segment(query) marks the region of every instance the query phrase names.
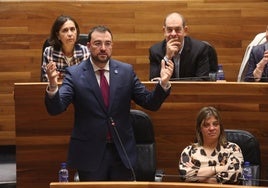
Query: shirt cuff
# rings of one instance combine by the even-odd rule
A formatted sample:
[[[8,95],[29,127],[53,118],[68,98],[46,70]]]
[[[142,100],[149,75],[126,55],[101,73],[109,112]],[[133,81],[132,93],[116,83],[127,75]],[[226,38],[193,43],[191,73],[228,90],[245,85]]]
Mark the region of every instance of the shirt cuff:
[[[168,82],[164,87],[161,83],[161,80],[159,80],[159,83],[161,86],[165,91],[169,90],[171,86],[170,82]]]
[[[58,87],[57,85],[53,91],[50,91],[49,88],[49,84],[46,89],[46,93],[47,92],[49,97],[53,97],[56,93],[58,91]]]

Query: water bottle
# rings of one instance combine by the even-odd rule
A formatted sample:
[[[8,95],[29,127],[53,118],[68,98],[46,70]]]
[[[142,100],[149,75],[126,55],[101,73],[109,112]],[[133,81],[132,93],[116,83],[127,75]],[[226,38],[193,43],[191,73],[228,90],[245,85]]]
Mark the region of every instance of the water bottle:
[[[224,81],[225,79],[224,70],[223,72],[223,67],[220,63],[218,66],[218,70],[216,76],[217,81]]]
[[[243,176],[244,182],[243,180],[243,185],[250,186],[254,185],[253,184],[252,179],[252,170],[250,166],[250,162],[246,161],[244,164],[243,172]]]
[[[63,162],[62,164],[61,162],[61,169],[59,171],[59,182],[68,182],[69,173],[67,168],[67,164]]]

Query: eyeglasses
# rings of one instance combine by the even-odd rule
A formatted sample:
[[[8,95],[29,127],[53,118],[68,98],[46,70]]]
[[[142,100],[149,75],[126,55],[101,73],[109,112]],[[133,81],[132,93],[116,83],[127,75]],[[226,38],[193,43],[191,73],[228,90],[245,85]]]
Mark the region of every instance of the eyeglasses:
[[[165,28],[168,34],[169,33],[173,33],[171,32],[175,31],[175,33],[182,33],[183,31],[183,27],[170,27],[166,26]]]
[[[103,42],[99,41],[95,41],[94,43],[93,41],[93,46],[94,46],[98,48],[100,48],[104,46],[107,48],[110,48],[112,46],[112,42],[110,41]]]

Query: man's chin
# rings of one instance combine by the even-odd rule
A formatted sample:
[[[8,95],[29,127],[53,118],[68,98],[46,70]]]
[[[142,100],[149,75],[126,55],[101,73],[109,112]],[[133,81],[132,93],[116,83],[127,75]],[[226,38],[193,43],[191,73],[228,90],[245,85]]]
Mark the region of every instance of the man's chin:
[[[101,63],[106,64],[104,63],[108,63],[106,62],[110,59],[106,58],[98,58],[98,62]]]
[[[106,62],[110,59],[109,58],[107,55],[99,55],[98,58],[99,61]]]

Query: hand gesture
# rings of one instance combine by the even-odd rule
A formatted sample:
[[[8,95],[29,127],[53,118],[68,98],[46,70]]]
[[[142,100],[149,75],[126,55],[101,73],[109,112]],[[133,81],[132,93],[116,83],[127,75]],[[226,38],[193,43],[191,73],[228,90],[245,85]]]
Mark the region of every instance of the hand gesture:
[[[173,73],[174,67],[174,63],[170,60],[167,62],[166,63],[163,59],[161,62],[161,67],[160,78],[162,87],[167,85]]]
[[[46,67],[46,73],[48,77],[50,87],[51,86],[57,86],[57,81],[59,76],[59,72],[57,70],[56,63],[51,61],[51,62],[48,63]]]

